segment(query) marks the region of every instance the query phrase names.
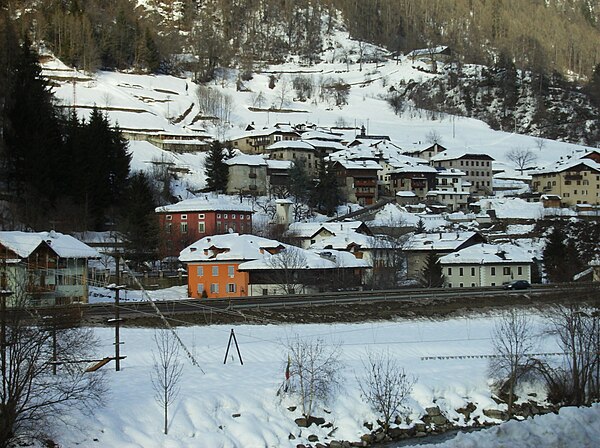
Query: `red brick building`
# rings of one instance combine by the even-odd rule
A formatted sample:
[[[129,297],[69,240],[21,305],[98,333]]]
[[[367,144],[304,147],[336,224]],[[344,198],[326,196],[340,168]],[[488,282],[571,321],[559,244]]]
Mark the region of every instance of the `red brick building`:
[[[247,234],[252,232],[252,207],[246,202],[240,202],[239,197],[209,193],[198,197],[182,201],[178,203],[156,208],[156,213],[158,217],[161,231],[161,256],[178,256],[183,249],[194,242],[206,236],[229,233]]]

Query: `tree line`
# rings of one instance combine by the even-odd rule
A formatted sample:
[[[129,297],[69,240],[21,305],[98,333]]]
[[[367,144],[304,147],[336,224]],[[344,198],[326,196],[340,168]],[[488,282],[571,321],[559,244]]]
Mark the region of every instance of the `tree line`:
[[[0,64],[3,68],[0,74],[0,175],[3,198],[11,205],[4,208],[0,224],[5,229],[24,228],[38,230],[53,228],[65,232],[116,229],[125,232],[134,257],[144,257],[155,250],[157,243],[151,217],[157,204],[155,189],[151,180],[143,173],[130,173],[130,156],[128,145],[118,127],[110,123],[106,115],[94,107],[87,118],[81,118],[72,110],[65,110],[57,106],[49,82],[42,76],[37,53],[27,38],[20,40],[10,22],[3,20],[0,24],[0,33],[9,44],[5,45],[0,53]]]
[[[53,0],[39,3],[31,0],[11,1],[13,15],[18,18],[20,30],[33,32],[36,39],[43,40],[65,62],[89,70],[100,67],[108,69],[133,68],[146,71],[175,71],[181,68],[180,54],[190,50],[196,58],[193,68],[199,80],[211,80],[217,67],[238,66],[249,75],[260,63],[283,61],[289,53],[297,54],[308,64],[319,60],[321,50],[328,45],[325,38],[340,22],[356,40],[382,46],[393,52],[405,53],[416,48],[449,44],[463,62],[492,65],[501,53],[507,54],[519,69],[567,74],[589,77],[600,59],[596,43],[600,38],[600,11],[595,0],[550,1],[522,0],[449,0],[442,2],[438,0],[238,0],[178,1],[152,0],[144,7],[131,0]]]

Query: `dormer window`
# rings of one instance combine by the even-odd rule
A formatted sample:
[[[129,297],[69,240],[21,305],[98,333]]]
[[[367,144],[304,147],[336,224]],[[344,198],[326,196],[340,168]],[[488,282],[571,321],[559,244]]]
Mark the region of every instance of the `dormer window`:
[[[181,216],[181,220],[187,220],[187,214],[182,214]]]

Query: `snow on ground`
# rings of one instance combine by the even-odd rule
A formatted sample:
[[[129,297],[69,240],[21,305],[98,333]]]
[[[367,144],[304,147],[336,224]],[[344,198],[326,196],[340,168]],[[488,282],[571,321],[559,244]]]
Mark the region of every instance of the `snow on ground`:
[[[412,420],[419,419],[426,407],[437,405],[448,417],[459,416],[453,410],[473,401],[478,407],[473,416],[479,416],[480,421],[494,421],[482,415],[483,408],[503,408],[492,400],[487,375],[488,360],[479,356],[492,353],[490,334],[494,321],[491,315],[476,315],[443,320],[420,319],[346,324],[211,325],[179,328],[178,334],[197,359],[204,372],[190,363],[181,352],[184,368],[180,395],[171,408],[169,435],[162,435],[162,411],[154,400],[150,374],[152,370],[153,329],[121,328],[121,353],[127,357],[122,363],[122,372],[111,371],[111,363],[103,369],[111,391],[104,407],[98,408],[93,416],[70,416],[76,427],[56,425],[54,439],[62,446],[176,447],[295,447],[313,433],[322,441],[337,439],[357,440],[365,432],[364,421],[374,422],[377,416],[365,406],[359,392],[358,381],[364,373],[363,361],[369,351],[390,353],[410,374],[418,378],[409,402]],[[331,428],[298,428],[293,419],[300,417],[300,410],[289,411],[288,407],[298,404],[292,396],[279,397],[276,393],[283,381],[286,357],[285,342],[297,335],[304,340],[322,339],[329,345],[337,345],[343,367],[340,371],[342,387],[328,404],[317,407],[316,414],[332,422],[337,429],[328,440],[327,435]],[[570,433],[577,427],[579,441],[588,434],[597,436],[598,428],[588,428],[585,422],[597,417],[600,410],[595,408],[585,417],[574,417],[574,410],[563,410],[565,419],[537,418],[533,423],[507,424],[495,430],[460,436],[458,444],[444,446],[498,446],[497,440],[524,440],[531,431],[533,444],[506,444],[502,446],[534,446],[547,431],[551,446],[567,446],[552,443],[559,440],[574,440]],[[95,332],[101,341],[98,356],[109,356],[113,350],[113,329],[96,327]],[[231,349],[225,365],[223,361],[231,329],[235,331],[244,364],[240,364],[236,353]],[[557,352],[556,344],[547,338],[539,341],[539,351]],[[519,394],[534,392],[543,398],[544,392],[532,386]],[[541,329],[542,317],[532,316],[537,328]],[[571,426],[576,418],[581,421],[576,427]],[[291,433],[296,440],[288,440]],[[210,313],[205,317],[210,324]]]

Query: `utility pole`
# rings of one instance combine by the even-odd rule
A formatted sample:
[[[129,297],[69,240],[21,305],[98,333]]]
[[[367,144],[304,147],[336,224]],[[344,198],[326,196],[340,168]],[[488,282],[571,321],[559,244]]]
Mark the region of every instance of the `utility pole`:
[[[119,285],[120,281],[120,269],[119,265],[120,255],[115,253],[116,271],[116,283],[108,289],[115,292],[115,302],[114,306],[115,310],[114,320],[115,326],[115,370],[120,372],[120,324],[121,320],[120,315],[120,295],[120,290],[124,289],[124,285]]]

